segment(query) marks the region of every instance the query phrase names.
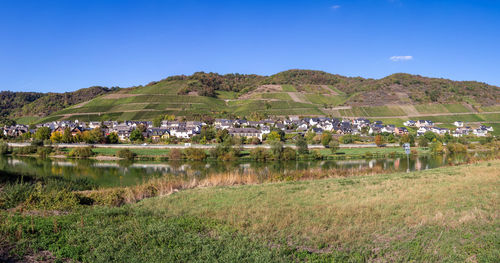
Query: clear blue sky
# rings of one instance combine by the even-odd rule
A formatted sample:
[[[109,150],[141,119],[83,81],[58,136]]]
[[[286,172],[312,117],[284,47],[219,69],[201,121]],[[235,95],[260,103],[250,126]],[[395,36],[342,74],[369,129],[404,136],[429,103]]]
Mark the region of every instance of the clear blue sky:
[[[350,76],[378,78],[397,72],[401,72],[462,80],[476,80],[500,86],[500,1],[489,0],[407,1],[403,0],[267,1],[200,1],[188,0],[166,1],[92,1],[44,1],[0,0],[0,90],[57,92],[70,91],[95,85],[125,87],[142,84],[176,74],[190,74],[197,71],[225,73],[252,73],[270,75],[290,68],[315,69]]]

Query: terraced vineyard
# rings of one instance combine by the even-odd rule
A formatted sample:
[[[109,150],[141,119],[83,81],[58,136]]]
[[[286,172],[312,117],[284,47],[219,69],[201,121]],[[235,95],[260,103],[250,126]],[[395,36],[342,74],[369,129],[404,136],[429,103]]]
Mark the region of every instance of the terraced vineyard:
[[[35,120],[41,122],[65,119],[77,119],[85,121],[102,120],[148,120],[167,114],[189,118],[198,118],[202,116],[223,117],[281,116],[298,115],[304,116],[325,115],[340,117],[358,117],[392,119],[399,124],[407,119],[426,118],[441,123],[449,124],[456,120],[495,123],[499,121],[500,105],[500,88],[477,82],[456,82],[448,80],[427,78],[404,74],[397,74],[378,80],[344,77],[319,71],[291,70],[267,77],[252,75],[220,75],[213,73],[196,73],[191,76],[175,76],[143,86],[128,88],[105,94],[90,100],[54,113],[48,117]],[[442,95],[434,102],[429,102],[428,89],[435,86]],[[485,94],[484,99],[468,93],[468,89],[479,90]],[[456,94],[439,87],[444,83],[461,92]],[[19,122],[31,123],[36,119],[25,116],[18,119]],[[415,83],[423,86],[414,88]]]

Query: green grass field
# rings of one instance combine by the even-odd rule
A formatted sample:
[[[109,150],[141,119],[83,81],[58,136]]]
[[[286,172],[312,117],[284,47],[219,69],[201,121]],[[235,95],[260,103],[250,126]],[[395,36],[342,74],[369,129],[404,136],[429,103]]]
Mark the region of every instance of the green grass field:
[[[11,259],[24,259],[24,255],[37,255],[36,251],[46,251],[55,260],[69,259],[84,262],[161,262],[184,261],[237,262],[281,262],[302,261],[357,262],[375,261],[380,262],[496,262],[500,256],[499,230],[500,224],[498,196],[500,161],[496,160],[469,165],[440,168],[417,172],[252,185],[197,188],[118,207],[84,207],[65,213],[16,213],[0,210],[0,248],[10,250]]]

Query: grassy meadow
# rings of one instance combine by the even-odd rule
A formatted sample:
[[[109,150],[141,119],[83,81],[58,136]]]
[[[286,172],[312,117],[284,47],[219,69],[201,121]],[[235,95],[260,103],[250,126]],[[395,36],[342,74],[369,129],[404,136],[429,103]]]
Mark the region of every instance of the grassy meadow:
[[[53,259],[70,259],[82,262],[142,262],[203,261],[284,262],[296,261],[373,262],[402,261],[427,262],[496,262],[500,256],[499,216],[500,160],[491,160],[467,165],[446,167],[411,173],[348,175],[317,180],[299,180],[260,184],[232,185],[230,181],[220,184],[214,181],[193,188],[120,206],[80,206],[64,211],[53,209],[23,211],[18,209],[0,211],[0,260],[25,259],[29,256]]]

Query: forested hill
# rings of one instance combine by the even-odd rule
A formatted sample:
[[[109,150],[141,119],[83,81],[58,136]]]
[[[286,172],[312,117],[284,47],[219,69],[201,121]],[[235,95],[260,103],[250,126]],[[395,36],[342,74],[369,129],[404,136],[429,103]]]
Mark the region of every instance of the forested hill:
[[[4,91],[0,91],[0,116],[4,118],[12,118],[24,116],[46,116],[54,112],[76,104],[90,100],[100,95],[117,90],[116,88],[109,88],[97,86],[81,89],[73,92],[57,93],[18,92]]]
[[[79,118],[87,120],[100,119],[151,119],[157,116],[167,114],[190,117],[202,115],[221,116],[233,115],[243,117],[251,115],[324,115],[347,116],[413,116],[425,113],[476,113],[486,111],[497,111],[500,107],[500,87],[474,81],[457,81],[400,73],[395,74],[379,79],[373,79],[358,77],[348,77],[315,70],[306,70],[292,69],[269,76],[250,74],[225,74],[198,72],[191,75],[176,75],[144,85],[127,88],[107,88],[98,86],[65,93],[0,92],[0,115],[5,118],[20,120],[25,123],[50,120]],[[49,116],[43,120],[38,117]]]
[[[347,77],[321,71],[292,69],[268,76],[233,74],[220,75],[215,73],[207,73],[199,72],[189,76],[173,76],[162,81],[184,80],[188,82],[188,86],[180,90],[178,94],[186,94],[197,91],[198,95],[216,97],[216,91],[230,91],[244,93],[265,84],[284,85],[291,85],[303,91],[310,85],[328,85],[349,95],[356,95],[346,102],[347,105],[382,105],[390,103],[394,100],[400,101],[401,97],[408,97],[410,103],[426,103],[439,102],[443,103],[462,102],[468,98],[472,98],[475,102],[484,105],[492,105],[500,103],[500,87],[474,81],[453,81],[448,79],[423,77],[423,76],[400,73],[394,74],[381,79],[367,79],[360,77]],[[157,84],[157,81],[150,84]]]

